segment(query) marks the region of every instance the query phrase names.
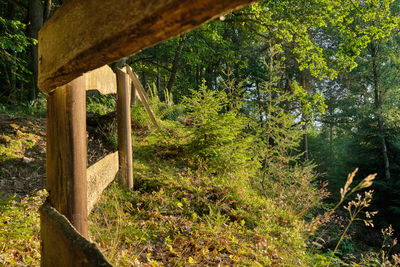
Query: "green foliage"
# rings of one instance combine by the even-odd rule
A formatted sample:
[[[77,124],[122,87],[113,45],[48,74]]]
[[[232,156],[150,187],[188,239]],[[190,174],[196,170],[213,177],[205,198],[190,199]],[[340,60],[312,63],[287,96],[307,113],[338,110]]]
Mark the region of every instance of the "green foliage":
[[[191,90],[192,98],[184,97],[183,103],[186,107],[188,112],[187,117],[192,127],[189,128],[189,139],[187,147],[189,155],[195,156],[195,165],[200,163],[211,172],[215,172],[221,174],[233,172],[239,169],[246,168],[250,171],[251,154],[250,147],[250,138],[245,136],[243,132],[245,125],[245,120],[238,113],[236,109],[224,112],[228,103],[227,95],[221,91],[216,91],[208,90],[203,81],[203,83],[197,91]]]
[[[140,102],[131,109],[132,123],[135,133],[135,166],[136,190],[128,193],[113,186],[93,215],[92,233],[102,246],[109,246],[108,256],[119,265],[186,265],[190,264],[207,265],[311,265],[306,255],[305,241],[312,228],[301,219],[305,215],[310,218],[326,192],[317,189],[317,170],[330,180],[329,187],[335,191],[344,183],[344,173],[359,165],[365,174],[383,170],[380,145],[383,135],[387,143],[392,179],[386,181],[380,177],[374,186],[376,193],[375,203],[381,207],[384,220],[399,214],[400,183],[395,179],[400,173],[400,163],[396,156],[400,151],[398,126],[398,66],[399,60],[397,24],[398,1],[386,0],[347,1],[343,0],[270,1],[266,0],[222,17],[193,31],[143,51],[128,59],[151,94],[150,103],[163,129],[153,130],[150,120]],[[37,42],[26,37],[25,26],[14,12],[13,19],[0,18],[0,56],[2,69],[0,80],[6,89],[0,92],[0,112],[43,117],[45,113],[45,99],[43,95],[33,102],[25,102],[27,93],[32,87],[31,67],[28,48]],[[13,159],[23,156],[21,151],[34,147],[34,136],[16,131],[17,138],[1,135],[0,158]],[[87,111],[102,115],[115,110],[115,100],[110,96],[92,96],[87,99]],[[117,146],[115,123],[99,125],[98,130]],[[303,162],[299,141],[305,132],[309,137],[310,162]],[[336,251],[344,254],[358,250],[352,239],[343,238]],[[318,252],[316,263],[328,262],[330,253]],[[376,71],[379,77],[376,98],[372,79]],[[380,114],[384,121],[384,131],[380,131],[376,122]],[[345,264],[342,258],[334,256],[331,263]],[[175,80],[170,91],[164,89],[173,76]],[[373,254],[366,262],[379,262]],[[180,46],[182,55],[174,61]],[[196,92],[187,88],[200,88]],[[311,128],[315,118],[318,122]]]
[[[26,25],[21,22],[25,18],[8,19],[1,14],[0,15],[0,67],[1,71],[0,80],[2,84],[2,90],[0,93],[0,101],[14,105],[34,98],[29,98],[33,93],[25,89],[27,88],[31,89],[32,81],[32,69],[29,48],[33,45],[37,44],[37,41],[26,36]],[[2,10],[7,9],[3,7]],[[27,106],[30,105],[23,103]]]
[[[312,93],[314,94],[309,94],[304,88],[295,83],[292,84],[293,92],[294,96],[300,101],[301,105],[301,111],[304,117],[305,116],[309,116],[313,117],[314,113],[324,114],[325,110],[328,107],[325,103],[325,99],[322,94],[318,92]]]
[[[98,93],[90,96],[87,96],[86,103],[86,108],[87,112],[94,113],[101,115],[104,115],[111,112],[115,111],[116,107],[116,101],[115,96],[111,95],[103,95]]]
[[[218,264],[260,266],[279,264],[286,266],[292,266],[300,263],[307,266],[310,259],[306,251],[306,239],[310,232],[310,227],[300,218],[307,210],[303,204],[312,200],[305,197],[312,192],[304,192],[309,181],[298,176],[308,176],[309,169],[296,166],[286,173],[292,172],[292,183],[282,184],[282,189],[300,185],[297,196],[298,200],[304,198],[300,204],[294,198],[284,203],[284,195],[280,199],[275,195],[260,195],[259,190],[255,190],[253,180],[257,174],[255,170],[260,166],[252,160],[259,159],[254,148],[250,149],[244,134],[245,120],[237,116],[237,110],[225,111],[228,100],[225,92],[209,90],[204,85],[197,91],[192,91],[193,96],[184,100],[187,110],[184,119],[170,121],[164,120],[160,122],[165,128],[155,131],[137,131],[135,136],[134,163],[135,190],[131,191],[121,190],[115,185],[110,188],[93,212],[90,219],[93,239],[105,249],[107,257],[116,265],[130,265],[151,264],[156,266],[170,264],[180,266],[189,264],[210,265]],[[281,172],[286,171],[287,165],[282,165]],[[223,165],[228,170],[222,170],[219,164]],[[137,109],[138,113],[146,111]]]
[[[150,104],[153,111],[156,115],[156,117],[162,119],[166,120],[177,121],[181,119],[184,115],[184,106],[180,104],[175,104],[173,100],[173,94],[166,89],[164,91],[164,101],[160,101],[159,96],[158,98],[157,89],[154,83],[152,89],[153,90],[149,90],[150,94]]]
[[[26,75],[31,73],[27,66],[27,62],[21,57],[17,57],[14,53],[23,53],[30,45],[38,43],[37,41],[30,38],[25,35],[25,31],[26,25],[20,21],[16,20],[11,20],[0,17],[0,57],[2,66],[7,68],[7,64],[15,64],[16,68],[14,74],[20,79],[26,81]]]
[[[151,128],[152,124],[151,120],[145,109],[141,103],[138,103],[131,108],[131,113],[132,127],[136,129],[142,129],[147,130]]]
[[[41,92],[38,97],[35,99],[29,102],[22,102],[17,104],[1,104],[0,102],[0,113],[3,113],[8,115],[17,116],[22,116],[41,117],[45,117],[46,115],[46,101],[45,97]]]
[[[379,11],[369,17],[368,27],[380,27],[384,21],[390,22],[385,29],[377,30],[370,37],[369,44],[362,49],[355,61],[357,65],[350,74],[342,74],[340,78],[334,81],[321,83],[319,87],[326,100],[328,107],[325,115],[321,116],[322,125],[316,127],[314,137],[310,139],[310,151],[311,156],[319,166],[318,171],[327,173],[326,177],[329,181],[329,188],[335,198],[339,197],[336,193],[343,182],[346,172],[356,167],[360,168],[364,175],[371,173],[378,173],[378,177],[373,187],[375,195],[372,207],[380,211],[377,217],[377,225],[384,227],[390,223],[396,228],[400,227],[398,222],[391,219],[399,215],[399,203],[388,199],[398,199],[399,193],[397,178],[389,179],[387,175],[387,170],[392,177],[397,177],[400,173],[398,157],[399,149],[399,138],[398,115],[398,89],[400,82],[398,73],[399,63],[398,26],[392,28],[391,23],[398,21],[398,1],[383,2],[379,3],[371,1],[370,6],[381,4],[383,8],[388,10],[386,15]],[[389,164],[389,169],[385,169],[385,155]],[[386,146],[386,152],[383,154],[383,140]]]
[[[6,129],[2,129],[2,133],[0,136],[0,162],[5,162],[9,160],[14,160],[23,157],[26,151],[34,147],[39,139],[37,135],[33,133],[29,126],[25,126],[20,128],[15,124],[11,124],[10,127],[14,126],[13,133],[9,133]]]
[[[202,265],[213,265],[218,264],[260,266],[280,264],[289,266],[300,262],[307,265],[309,259],[304,252],[304,222],[296,218],[291,212],[276,206],[273,201],[260,197],[247,183],[243,177],[248,176],[245,169],[234,178],[214,178],[202,172],[175,166],[174,159],[155,158],[153,149],[146,149],[158,143],[145,137],[139,137],[138,144],[135,154],[134,173],[135,191],[123,191],[115,185],[108,190],[95,208],[90,218],[90,229],[95,241],[105,248],[106,255],[115,265],[168,264],[180,266],[195,263]],[[148,161],[151,157],[153,162]]]
[[[261,131],[261,139],[260,149],[262,152],[264,167],[254,179],[254,184],[264,196],[274,198],[280,205],[292,208],[300,216],[305,215],[311,208],[315,207],[324,196],[324,192],[318,192],[316,181],[317,176],[314,170],[315,165],[303,165],[296,150],[299,144],[299,139],[302,133],[295,121],[293,117],[281,104],[287,100],[293,98],[293,95],[287,94],[280,94],[275,90],[271,90],[270,101],[267,116],[268,120],[264,122],[264,126]],[[271,94],[277,93],[274,98]]]
[[[371,38],[380,38],[388,36],[397,23],[390,15],[390,5],[393,1],[341,1],[310,0],[305,3],[288,1],[262,1],[245,9],[244,15],[257,20],[254,27],[269,36],[275,43],[273,47],[283,52],[287,43],[292,43],[290,53],[298,63],[300,70],[308,69],[313,76],[321,78],[326,77],[336,77],[340,68],[350,70],[357,66],[355,61],[361,50],[366,47]],[[252,24],[254,20],[248,20],[247,24]]]
[[[293,84],[294,91],[289,91],[285,88],[280,88],[279,83],[283,74],[283,67],[274,50],[269,49],[269,61],[264,65],[267,72],[265,81],[259,82],[254,96],[256,100],[250,110],[253,120],[250,126],[251,132],[257,137],[256,148],[257,156],[264,166],[252,180],[253,185],[265,197],[272,198],[283,207],[291,209],[300,216],[304,215],[321,200],[325,193],[317,190],[316,180],[317,176],[314,170],[314,164],[304,165],[300,157],[302,153],[298,153],[300,139],[303,132],[296,118],[298,115],[292,110],[293,106],[299,104],[304,106],[302,113],[306,112],[311,116],[314,110],[323,107],[323,100],[318,96],[319,101],[314,101],[314,97],[310,95],[301,87]]]

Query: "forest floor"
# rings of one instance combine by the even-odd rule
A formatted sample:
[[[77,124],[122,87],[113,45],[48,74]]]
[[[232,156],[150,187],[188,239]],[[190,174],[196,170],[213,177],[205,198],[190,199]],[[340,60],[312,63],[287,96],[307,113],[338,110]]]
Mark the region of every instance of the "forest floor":
[[[45,164],[46,142],[45,138],[46,134],[45,125],[45,119],[39,118],[33,118],[13,117],[6,115],[0,115],[0,191],[4,194],[16,194],[20,196],[34,195],[37,191],[45,188]]]
[[[45,129],[45,119],[41,118],[30,118],[0,114],[0,266],[38,266],[40,263],[40,242],[39,238],[40,224],[38,209],[44,200],[46,195],[43,189],[45,188],[45,154],[46,150]]]
[[[22,116],[18,115],[0,114],[0,266],[36,266],[40,265],[39,218],[38,209],[45,199],[46,194],[44,190],[46,186],[46,119]],[[88,138],[88,166],[108,153],[110,149],[101,138],[95,138],[96,133],[89,131]]]
[[[134,171],[135,187],[133,191],[126,191],[113,184],[106,190],[89,217],[90,239],[97,244],[109,261],[117,266],[173,266],[203,265],[212,266],[225,265],[270,266],[321,266],[326,259],[329,252],[310,251],[307,229],[310,225],[286,208],[276,204],[273,199],[260,198],[248,185],[246,181],[239,179],[213,177],[206,173],[188,168],[185,161],[180,160],[181,150],[173,140],[184,140],[176,127],[170,124],[169,136],[139,126],[133,122],[134,130]],[[36,266],[40,264],[39,214],[38,209],[46,197],[45,186],[46,119],[0,114],[0,266]],[[113,141],[104,134],[105,128],[94,128],[88,125],[88,166],[113,150]]]
[[[45,188],[46,184],[45,156],[46,152],[46,118],[37,118],[5,115],[0,113],[0,192],[7,195],[16,194],[22,197],[32,195],[34,195],[37,191]],[[88,135],[88,166],[94,163],[113,150],[110,145],[101,137],[105,137],[95,132],[93,128],[89,128]]]
[[[132,265],[148,266],[200,264],[213,265],[223,264],[236,265],[240,263],[277,266],[281,263],[294,263],[310,260],[305,251],[305,241],[302,233],[303,223],[290,213],[279,209],[270,201],[261,200],[252,192],[239,183],[208,177],[177,163],[175,157],[179,152],[165,140],[149,133],[146,129],[136,129],[134,157],[135,190],[128,192],[113,184],[105,193],[89,217],[90,237],[112,263],[119,266]],[[45,190],[45,119],[0,114],[0,266],[36,266],[40,264],[40,221],[38,209],[43,202],[47,194]],[[112,150],[110,143],[101,138],[101,133],[89,131],[88,154],[88,166]]]

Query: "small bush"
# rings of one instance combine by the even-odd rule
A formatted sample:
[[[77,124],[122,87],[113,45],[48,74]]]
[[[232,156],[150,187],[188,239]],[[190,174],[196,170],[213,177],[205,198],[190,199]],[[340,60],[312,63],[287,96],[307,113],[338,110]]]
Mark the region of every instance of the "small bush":
[[[246,136],[243,131],[245,127],[245,119],[238,114],[237,110],[233,110],[225,112],[228,100],[226,94],[221,91],[212,91],[207,89],[204,83],[200,86],[199,91],[191,90],[192,98],[184,97],[183,103],[186,107],[188,112],[187,119],[190,123],[188,143],[186,148],[189,155],[197,166],[202,166],[212,173],[219,174],[223,174],[232,173],[239,169],[246,168],[251,172],[252,162],[252,155],[250,147],[251,141],[250,137]]]
[[[44,95],[45,94],[40,93],[37,98],[29,102],[20,102],[12,104],[1,104],[0,102],[0,113],[4,113],[5,114],[14,116],[19,115],[19,116],[40,117],[45,117],[46,115],[46,99]]]
[[[99,93],[94,93],[94,92],[87,96],[87,103],[86,101],[87,108],[87,112],[95,113],[100,115],[104,115],[111,112],[115,111],[116,107],[116,97],[113,95],[102,95]]]

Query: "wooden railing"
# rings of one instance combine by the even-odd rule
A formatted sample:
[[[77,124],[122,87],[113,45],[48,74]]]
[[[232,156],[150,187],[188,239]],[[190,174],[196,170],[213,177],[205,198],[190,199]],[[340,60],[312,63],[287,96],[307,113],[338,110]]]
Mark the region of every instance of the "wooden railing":
[[[143,104],[155,126],[159,127],[154,115],[148,103],[147,96],[140,82],[129,66],[119,69],[114,73],[109,66],[104,66],[84,74],[80,78],[64,87],[56,89],[54,93],[57,97],[53,102],[49,101],[49,107],[48,112],[52,112],[59,106],[58,112],[48,114],[49,119],[48,124],[48,143],[53,147],[48,147],[47,164],[47,175],[56,175],[57,168],[62,170],[58,174],[59,179],[49,179],[47,185],[50,195],[49,199],[41,209],[41,221],[43,246],[42,250],[43,264],[47,265],[54,260],[60,260],[80,265],[82,261],[81,257],[86,258],[86,254],[80,251],[82,246],[94,247],[88,240],[86,245],[81,244],[87,234],[87,221],[85,220],[104,190],[114,179],[118,173],[118,180],[121,185],[128,188],[133,188],[131,120],[130,108],[132,91]],[[86,114],[83,101],[84,95],[79,95],[79,99],[74,98],[77,88],[84,88],[84,91],[97,89],[101,94],[117,94],[118,151],[106,156],[88,168],[84,169],[86,158],[86,142],[71,142],[72,136],[82,138],[83,131],[87,132],[84,123],[78,126],[78,122],[84,119],[81,114]],[[72,231],[68,220],[72,222],[75,227],[83,237],[77,239],[77,234]],[[87,255],[96,255],[96,261],[102,261],[105,257],[98,257],[97,250],[93,250]],[[59,241],[59,246],[50,245],[61,235],[65,235]],[[69,132],[76,135],[67,137]],[[63,211],[65,216],[62,216],[59,210]],[[76,259],[78,251],[81,256]],[[59,254],[64,257],[54,257]],[[62,143],[55,142],[61,139]],[[78,248],[73,244],[79,244]],[[107,266],[107,262],[102,263]],[[52,208],[52,204],[56,209]]]

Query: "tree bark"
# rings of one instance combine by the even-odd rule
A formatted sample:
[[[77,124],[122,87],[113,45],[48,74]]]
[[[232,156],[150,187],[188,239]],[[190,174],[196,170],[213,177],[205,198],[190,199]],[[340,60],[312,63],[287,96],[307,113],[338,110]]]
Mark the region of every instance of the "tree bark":
[[[17,100],[16,79],[16,73],[17,69],[16,62],[16,58],[17,54],[16,51],[11,51],[10,53],[12,56],[12,61],[8,62],[2,66],[4,66],[4,67],[6,79],[8,86],[8,101],[13,102]],[[7,13],[6,17],[9,19],[14,20],[14,19],[16,15],[16,9],[15,9],[13,4],[12,3],[8,3],[7,8]]]
[[[303,135],[304,151],[304,158],[307,163],[309,160],[309,151],[308,144],[307,127],[307,121],[304,121],[303,128],[304,133]]]
[[[29,0],[28,12],[29,22],[30,22],[29,27],[28,36],[37,40],[38,38],[38,33],[41,28],[43,24],[43,9],[42,5],[41,0]],[[37,80],[38,82],[38,46],[33,44],[31,49],[32,59],[33,83],[31,94],[30,92],[30,99],[33,100],[38,93]]]
[[[175,81],[179,65],[179,62],[185,42],[187,38],[184,34],[180,39],[177,49],[175,52],[175,56],[174,57],[170,75],[167,85],[167,88],[168,92],[171,92],[173,86]]]
[[[141,77],[142,75],[141,80],[142,80],[141,82],[143,86],[143,87],[146,91],[147,79],[145,71],[142,71],[142,73]]]
[[[390,170],[390,166],[386,141],[384,129],[383,120],[382,114],[379,114],[378,117],[378,123],[380,139],[381,144],[381,148],[384,164],[385,176],[388,181],[391,177]]]
[[[309,162],[309,152],[308,145],[307,126],[308,121],[307,118],[307,114],[306,116],[303,112],[302,117],[302,121],[304,122],[303,127],[303,131],[304,131],[303,135],[304,153],[304,158],[306,163]],[[307,91],[308,93],[309,87],[306,79],[306,75],[304,71],[301,72],[301,77],[302,85],[303,89]]]
[[[50,17],[52,8],[52,0],[45,0],[44,5],[44,6],[43,23],[47,21]]]
[[[16,62],[17,52],[15,51],[10,52],[12,53],[13,59],[10,65],[11,72],[10,79],[10,88],[13,92],[14,98],[13,96],[13,100],[17,100],[18,98],[18,96],[16,86],[16,77],[17,67]]]
[[[157,91],[160,98],[162,97],[161,86],[161,74],[160,69],[161,68],[157,67]],[[165,100],[165,98],[162,98],[162,100]]]
[[[329,122],[329,151],[330,165],[331,167],[331,163],[332,165],[334,159],[333,152],[333,122],[331,122],[333,121]]]
[[[262,129],[264,125],[263,119],[262,108],[261,94],[259,86],[259,82],[257,79],[256,83],[256,87],[257,101],[258,111],[259,115],[259,119],[261,126]]]
[[[380,109],[382,100],[380,96],[379,75],[378,65],[377,60],[378,48],[374,42],[371,42],[370,46],[370,50],[372,59],[373,81],[374,93],[374,97],[376,112],[378,127],[378,132],[380,141],[381,151],[383,160],[385,175],[385,179],[389,180],[391,176],[390,171],[390,164],[389,160],[384,127],[384,122],[382,114]]]

